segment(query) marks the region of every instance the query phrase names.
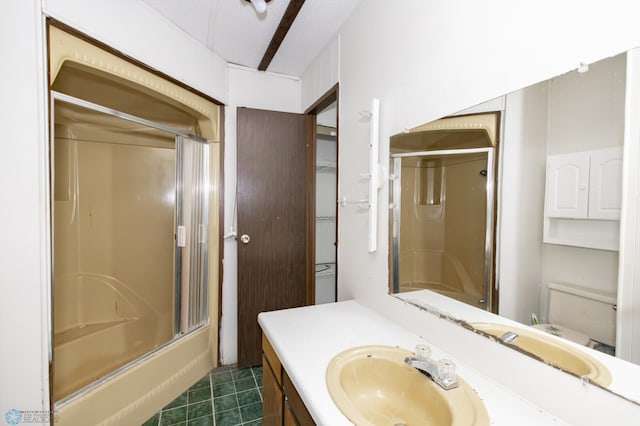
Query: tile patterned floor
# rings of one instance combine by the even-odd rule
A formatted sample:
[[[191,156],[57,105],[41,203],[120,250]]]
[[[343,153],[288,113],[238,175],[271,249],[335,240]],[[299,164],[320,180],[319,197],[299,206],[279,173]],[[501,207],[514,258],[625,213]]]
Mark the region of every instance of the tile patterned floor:
[[[164,426],[169,425],[192,426],[229,426],[244,425],[249,426],[262,425],[262,366],[240,369],[230,366],[216,369],[206,375],[190,388],[144,423],[143,426]]]

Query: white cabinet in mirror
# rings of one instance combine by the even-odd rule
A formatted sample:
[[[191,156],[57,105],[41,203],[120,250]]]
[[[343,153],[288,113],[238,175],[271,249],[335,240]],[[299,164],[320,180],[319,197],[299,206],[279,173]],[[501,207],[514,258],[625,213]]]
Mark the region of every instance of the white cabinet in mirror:
[[[640,367],[632,362],[640,361],[640,342],[633,341],[632,327],[640,327],[637,313],[640,301],[626,295],[640,294],[633,266],[640,258],[634,251],[640,240],[631,219],[639,213],[632,199],[637,177],[632,173],[640,155],[640,135],[640,122],[625,109],[625,99],[640,97],[640,72],[629,72],[628,61],[640,62],[640,53],[622,54],[590,64],[588,72],[573,71],[503,96],[501,102],[472,107],[471,112],[494,112],[499,117],[495,143],[482,145],[498,147],[493,168],[485,159],[467,173],[454,173],[453,167],[478,161],[470,156],[446,157],[446,150],[477,148],[472,130],[461,137],[448,137],[432,121],[412,131],[440,130],[435,140],[432,134],[415,139],[410,151],[429,151],[419,143],[454,143],[437,147],[443,155],[410,161],[398,151],[399,134],[391,138],[390,164],[403,167],[396,180],[391,182],[390,239],[390,292],[420,308],[453,321],[504,345],[535,347],[532,356],[640,404]],[[595,360],[611,374],[611,381],[571,369],[583,360]],[[515,341],[502,341],[496,327],[474,328],[473,323],[501,324],[522,331]],[[534,351],[547,348],[551,343],[556,353],[573,354],[571,365],[559,365]],[[475,210],[463,207],[470,215],[456,217],[450,213],[471,200]],[[550,325],[536,329],[529,327],[533,318]],[[462,195],[451,192],[454,185],[468,189]],[[545,336],[545,331],[570,337]],[[483,226],[478,233],[471,226]],[[493,199],[486,194],[495,191]]]

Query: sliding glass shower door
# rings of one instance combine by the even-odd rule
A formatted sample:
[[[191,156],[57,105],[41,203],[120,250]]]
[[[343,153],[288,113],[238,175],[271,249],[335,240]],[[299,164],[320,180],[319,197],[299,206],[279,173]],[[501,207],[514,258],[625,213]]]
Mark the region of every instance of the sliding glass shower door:
[[[53,217],[53,339],[54,400],[59,401],[71,398],[88,386],[112,376],[120,369],[207,322],[207,241],[209,182],[209,146],[206,140],[82,100],[54,92],[52,103],[53,108],[51,198]]]

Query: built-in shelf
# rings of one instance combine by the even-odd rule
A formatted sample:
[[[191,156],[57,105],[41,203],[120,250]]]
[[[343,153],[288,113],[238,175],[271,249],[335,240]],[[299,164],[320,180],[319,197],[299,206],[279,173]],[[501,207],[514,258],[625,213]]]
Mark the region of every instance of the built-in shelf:
[[[319,125],[316,127],[317,135],[334,138],[337,136],[337,129],[334,127]]]
[[[317,162],[316,165],[316,172],[321,173],[330,173],[335,172],[337,168],[337,164],[332,162]]]
[[[336,216],[316,216],[316,222],[335,222],[336,220]]]

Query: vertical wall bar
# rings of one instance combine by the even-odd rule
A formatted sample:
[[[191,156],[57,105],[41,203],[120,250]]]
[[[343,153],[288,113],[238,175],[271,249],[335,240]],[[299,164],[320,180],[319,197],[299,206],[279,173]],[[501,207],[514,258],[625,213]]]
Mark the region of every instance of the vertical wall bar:
[[[370,137],[370,145],[369,150],[370,154],[369,163],[369,193],[368,250],[371,254],[377,250],[377,227],[378,205],[378,172],[379,130],[379,99],[373,98],[371,102]]]

